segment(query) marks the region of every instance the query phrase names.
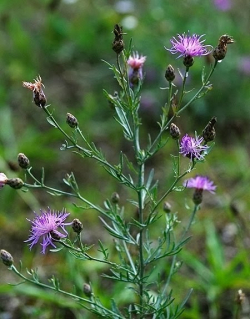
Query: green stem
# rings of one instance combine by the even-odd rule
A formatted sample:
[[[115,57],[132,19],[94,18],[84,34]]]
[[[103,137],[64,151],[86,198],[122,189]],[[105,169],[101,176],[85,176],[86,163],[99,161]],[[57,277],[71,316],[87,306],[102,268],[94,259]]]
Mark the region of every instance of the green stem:
[[[92,306],[99,308],[105,312],[106,312],[109,314],[110,318],[123,319],[125,318],[115,313],[114,313],[103,306],[92,301],[88,299],[80,297],[76,295],[65,291],[59,288],[47,285],[42,283],[37,280],[33,280],[25,276],[18,271],[14,265],[12,265],[11,268],[12,271],[21,278],[25,281],[36,285],[41,287],[55,291],[70,297],[74,299],[75,300],[84,302],[89,304]],[[85,306],[84,307],[84,308],[90,311],[92,310],[92,309]]]

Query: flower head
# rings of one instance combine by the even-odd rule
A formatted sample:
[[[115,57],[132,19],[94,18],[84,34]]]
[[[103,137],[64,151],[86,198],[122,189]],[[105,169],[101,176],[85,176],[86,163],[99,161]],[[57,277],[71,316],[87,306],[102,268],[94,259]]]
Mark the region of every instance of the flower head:
[[[3,173],[0,173],[0,188],[4,186],[8,180],[7,176]]]
[[[223,11],[227,11],[231,9],[232,5],[232,4],[231,0],[214,0],[214,4],[217,8],[219,10]]]
[[[206,190],[214,194],[216,187],[213,182],[214,181],[208,180],[210,179],[206,176],[202,176],[198,175],[194,178],[191,178],[185,181],[183,185],[187,187],[188,188],[194,188],[200,190]]]
[[[47,211],[41,210],[41,214],[39,215],[34,212],[36,216],[32,221],[28,219],[31,222],[32,226],[31,230],[31,234],[29,238],[26,242],[30,242],[30,250],[41,238],[42,253],[45,254],[46,248],[50,245],[56,247],[53,242],[55,239],[59,240],[59,239],[67,237],[67,232],[64,227],[67,225],[71,225],[73,223],[64,223],[65,220],[70,214],[64,210],[61,212],[54,212],[49,207]],[[63,233],[58,231],[59,227]]]
[[[142,69],[144,64],[146,60],[146,56],[141,56],[137,53],[139,52],[133,52],[133,55],[128,58],[127,63],[130,67],[129,74],[130,85],[133,86],[138,84],[139,80],[142,80],[143,76]]]
[[[206,145],[201,145],[204,140],[203,137],[196,136],[195,138],[191,137],[187,134],[182,138],[180,145],[180,153],[187,157],[191,160],[197,159],[198,160],[203,160],[205,155],[203,152],[209,147]]]
[[[170,40],[172,47],[171,49],[166,49],[173,54],[179,54],[178,58],[179,57],[188,57],[186,56],[193,57],[207,55],[212,51],[212,46],[203,44],[205,40],[202,40],[203,35],[200,36],[196,34],[191,35],[183,33],[182,35],[178,34],[178,38],[174,37]]]
[[[40,107],[44,107],[45,106],[47,101],[46,98],[46,97],[43,91],[44,84],[42,83],[42,79],[39,75],[34,81],[34,83],[28,82],[23,82],[23,87],[25,87],[33,91],[33,99],[36,105]]]

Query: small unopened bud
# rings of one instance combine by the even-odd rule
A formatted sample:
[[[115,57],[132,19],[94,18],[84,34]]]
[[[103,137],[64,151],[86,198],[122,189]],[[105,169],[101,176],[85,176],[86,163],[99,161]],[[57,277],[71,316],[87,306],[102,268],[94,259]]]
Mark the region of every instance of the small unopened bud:
[[[175,78],[175,73],[174,68],[170,65],[168,65],[168,66],[165,73],[165,77],[168,82],[172,82]]]
[[[169,130],[170,134],[173,139],[179,139],[179,138],[181,134],[180,130],[177,125],[176,125],[173,123],[170,124],[170,128]]]
[[[245,295],[241,289],[239,290],[238,290],[236,298],[236,303],[241,306],[242,304],[245,300]]]
[[[206,126],[203,131],[203,137],[205,142],[209,142],[214,140],[216,135],[215,127],[216,121],[217,123],[217,118],[215,117],[213,117]]]
[[[0,252],[0,256],[3,263],[5,265],[9,267],[13,265],[14,260],[11,254],[7,251],[2,249]]]
[[[116,192],[115,192],[111,195],[111,199],[112,203],[117,204],[119,202],[120,198],[118,193]]]
[[[80,234],[83,229],[83,225],[81,221],[78,219],[74,219],[72,222],[72,228],[75,233]]]
[[[29,167],[30,163],[29,159],[28,158],[25,154],[21,153],[19,153],[18,156],[18,163],[21,168],[26,169]]]
[[[163,206],[163,210],[167,213],[170,213],[171,211],[171,204],[168,202],[164,202]]]
[[[113,32],[115,36],[115,38],[112,45],[112,49],[118,54],[119,54],[123,51],[124,47],[123,36],[122,27],[117,24],[116,24],[114,28]]]
[[[92,295],[92,289],[90,285],[86,283],[85,282],[83,286],[83,290],[84,294],[88,297],[91,297]]]
[[[23,179],[17,178],[10,178],[12,179],[8,179],[6,183],[6,184],[15,189],[19,189],[23,187],[24,183],[22,180]]]
[[[76,118],[76,117],[69,113],[67,113],[66,123],[72,128],[76,128],[78,126],[78,122]]]
[[[188,67],[188,68],[192,66],[194,63],[194,59],[191,55],[188,55],[184,56],[183,62],[184,66]]]
[[[195,189],[193,196],[193,201],[195,205],[197,205],[201,204],[203,196],[203,189],[197,189],[199,188]]]

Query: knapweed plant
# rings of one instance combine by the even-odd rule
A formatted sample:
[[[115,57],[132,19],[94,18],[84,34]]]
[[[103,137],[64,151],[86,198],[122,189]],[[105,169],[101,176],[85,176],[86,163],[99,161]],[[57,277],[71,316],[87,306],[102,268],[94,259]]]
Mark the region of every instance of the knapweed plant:
[[[28,157],[21,152],[18,156],[18,164],[24,171],[23,176],[9,179],[4,173],[0,174],[0,186],[8,185],[15,189],[27,190],[40,189],[51,194],[75,198],[79,203],[79,218],[70,220],[70,211],[63,210],[59,211],[53,210],[53,201],[49,208],[42,208],[40,212],[35,212],[34,219],[29,221],[31,228],[30,235],[25,242],[31,249],[35,245],[41,245],[41,254],[60,253],[61,249],[65,249],[80,263],[87,261],[106,264],[108,272],[101,275],[111,282],[120,282],[124,288],[131,290],[132,303],[120,305],[113,295],[108,308],[102,302],[102,295],[97,296],[90,283],[83,283],[83,295],[75,295],[73,286],[71,291],[64,291],[59,284],[60,278],[52,277],[48,284],[40,280],[37,270],[31,269],[25,274],[22,269],[16,266],[10,253],[1,249],[1,258],[4,264],[25,282],[63,294],[71,298],[82,307],[101,317],[117,319],[130,318],[176,318],[180,316],[191,293],[191,286],[183,301],[179,304],[174,303],[174,290],[171,284],[172,277],[179,269],[178,255],[190,238],[190,228],[201,205],[204,190],[214,193],[216,187],[209,177],[190,174],[195,167],[205,161],[214,143],[216,118],[212,117],[202,132],[182,132],[174,122],[189,107],[195,107],[195,101],[205,96],[213,88],[210,79],[220,61],[226,57],[227,45],[234,41],[230,36],[223,35],[215,48],[205,44],[204,36],[184,34],[173,37],[170,41],[172,47],[166,47],[166,54],[177,54],[176,62],[178,71],[182,79],[182,85],[178,88],[174,83],[176,71],[170,64],[166,67],[165,77],[168,84],[167,99],[158,122],[159,129],[157,135],[152,137],[149,131],[147,145],[142,146],[141,128],[143,124],[139,115],[146,57],[132,50],[131,40],[129,47],[125,49],[123,28],[116,24],[114,31],[115,37],[111,47],[117,56],[114,64],[105,62],[113,74],[118,84],[113,93],[109,93],[104,88],[104,100],[107,99],[114,111],[114,116],[133,152],[133,159],[117,149],[117,158],[112,162],[108,161],[105,155],[93,142],[88,140],[75,116],[69,113],[65,117],[72,133],[67,133],[57,121],[56,116],[47,102],[44,85],[39,75],[33,82],[23,82],[23,86],[32,91],[34,103],[46,114],[48,123],[60,131],[65,142],[60,146],[60,151],[72,151],[84,161],[86,157],[98,162],[105,171],[132,194],[132,199],[128,198],[128,204],[126,209],[119,204],[119,194],[115,193],[103,203],[93,203],[81,193],[78,186],[81,182],[75,176],[73,172],[68,173],[63,181],[68,186],[68,191],[63,191],[45,183],[43,168],[41,179],[34,175]],[[170,139],[174,139],[176,143],[176,151],[174,155],[170,154],[173,164],[172,175],[167,178],[173,181],[168,189],[159,189],[158,182],[154,176],[154,169],[150,167],[149,160],[164,148]],[[109,247],[100,240],[98,246],[86,246],[80,236],[84,231],[84,210],[92,209],[99,217],[105,232],[113,238],[114,248]],[[183,209],[186,209],[182,193],[188,192],[187,188],[194,188],[193,199],[193,209],[187,224],[179,223],[176,213],[172,212],[169,200],[173,192],[178,191],[183,202]],[[196,58],[210,54],[214,58],[207,75],[203,68],[200,88],[191,90],[191,99],[187,100],[186,81]],[[160,273],[155,274],[158,262],[164,259],[169,271],[166,278]],[[151,230],[157,221],[160,226],[157,238]],[[183,75],[179,69],[183,63],[185,67]],[[136,215],[131,216],[129,210],[136,210]],[[110,254],[115,249],[117,255]]]

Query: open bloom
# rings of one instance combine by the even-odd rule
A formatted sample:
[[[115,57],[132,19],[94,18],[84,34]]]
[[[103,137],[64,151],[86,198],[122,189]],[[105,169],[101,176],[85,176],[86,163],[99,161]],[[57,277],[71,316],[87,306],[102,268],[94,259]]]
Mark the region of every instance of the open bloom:
[[[193,57],[207,55],[212,51],[212,46],[203,44],[205,40],[201,40],[204,35],[200,35],[194,34],[191,36],[188,34],[183,33],[182,35],[178,34],[178,37],[173,37],[170,41],[172,45],[172,49],[166,49],[173,54],[179,54],[178,58],[179,57],[188,57],[186,56]]]
[[[1,188],[5,185],[8,180],[7,176],[3,173],[0,173],[0,188]]]
[[[186,134],[182,139],[180,145],[180,153],[187,157],[191,160],[195,159],[199,160],[203,160],[205,155],[204,151],[209,147],[206,145],[202,145],[203,140],[204,141],[203,137],[200,137],[198,136],[194,138],[189,136]]]
[[[46,248],[50,245],[56,247],[53,241],[56,240],[67,237],[68,234],[64,227],[67,225],[71,225],[73,223],[64,223],[65,220],[70,214],[64,210],[61,212],[54,212],[49,207],[47,211],[41,210],[41,214],[39,215],[34,212],[36,216],[32,221],[28,219],[31,222],[32,226],[31,230],[31,234],[29,238],[26,242],[30,242],[30,249],[41,240],[42,252],[45,255]]]
[[[187,187],[188,188],[194,188],[200,190],[206,190],[214,194],[216,187],[213,182],[214,181],[208,180],[210,179],[206,176],[202,176],[198,175],[194,178],[191,178],[185,181],[183,185]]]
[[[127,63],[130,67],[129,72],[129,78],[131,86],[136,85],[138,84],[139,80],[142,80],[143,76],[142,69],[144,64],[146,60],[146,56],[139,55],[138,52],[133,52],[133,55],[128,58]]]

